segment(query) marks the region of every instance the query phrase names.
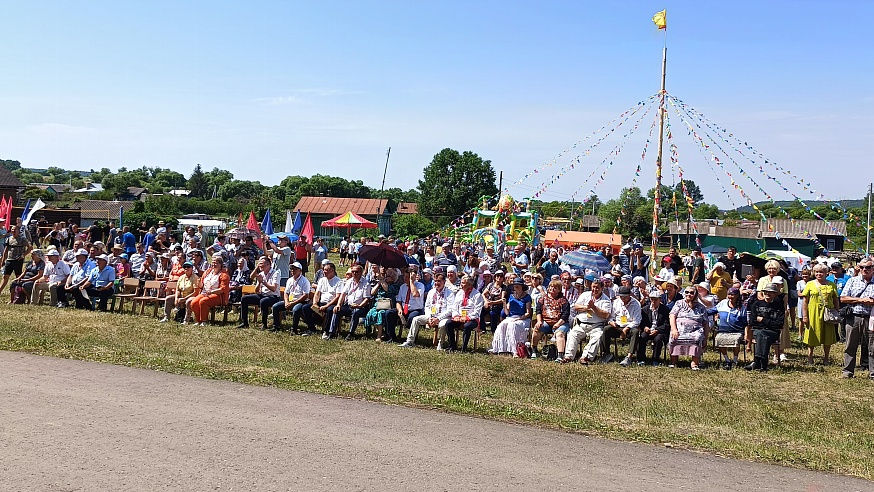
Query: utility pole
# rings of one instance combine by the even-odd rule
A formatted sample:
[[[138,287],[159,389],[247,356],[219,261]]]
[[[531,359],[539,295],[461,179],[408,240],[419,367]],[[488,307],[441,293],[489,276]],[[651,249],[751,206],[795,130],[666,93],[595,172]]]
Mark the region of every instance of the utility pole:
[[[503,170],[499,171],[499,182],[498,186],[499,190],[498,198],[500,199],[502,192],[503,192],[502,188],[503,174]]]
[[[865,230],[865,254],[870,256],[871,252],[871,193],[874,192],[874,183],[868,183],[868,226]]]
[[[381,186],[380,193],[380,200],[377,200],[377,210],[376,212],[377,222],[379,225],[383,225],[382,212],[379,205],[381,199],[382,199],[387,172],[387,167],[389,162],[391,147],[389,147],[386,154],[386,160],[384,169],[384,173]],[[387,230],[383,231],[381,227],[380,230],[381,234],[386,234],[390,231]],[[388,200],[386,203],[388,204]]]

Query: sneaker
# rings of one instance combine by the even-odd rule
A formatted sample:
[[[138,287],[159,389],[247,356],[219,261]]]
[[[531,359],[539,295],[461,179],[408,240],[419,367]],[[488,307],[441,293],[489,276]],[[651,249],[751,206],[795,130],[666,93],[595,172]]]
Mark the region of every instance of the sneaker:
[[[533,350],[529,357],[530,359],[534,360],[538,358],[539,356],[537,352]]]
[[[327,333],[323,333],[321,338],[324,340],[330,339],[329,338],[329,334]]]
[[[64,308],[65,306],[63,302],[58,302],[57,305],[58,308]]]
[[[566,361],[567,360],[561,357],[557,357],[554,361],[554,362],[559,363],[565,363]]]
[[[159,320],[160,323],[164,323],[169,321],[169,318],[166,316],[165,316]]]
[[[601,357],[600,362],[605,364],[610,362],[612,361],[614,357],[612,353],[608,352]]]
[[[412,348],[416,345],[412,342],[410,341],[406,341],[403,343],[399,344],[399,347],[410,348]]]
[[[444,349],[441,342],[438,342],[438,344],[436,348],[437,351],[444,351]]]
[[[674,369],[672,368],[676,368],[676,365],[672,364],[669,364],[668,367],[669,368]]]
[[[783,354],[781,354],[779,359],[781,363],[782,362],[786,362],[788,359],[788,358],[784,352]]]
[[[691,370],[694,371],[699,371],[701,370],[700,366],[696,365],[692,365],[694,366],[691,366]]]
[[[236,329],[248,329],[249,327],[249,325],[245,323],[241,323],[236,326]]]
[[[620,363],[621,366],[625,367],[629,366],[632,362],[630,356],[626,356]]]
[[[724,362],[722,367],[723,369],[724,370],[729,371],[733,369],[733,366],[731,362]]]
[[[181,324],[182,325],[186,325],[187,323],[187,319],[186,319],[182,321]]]
[[[638,363],[637,361],[637,366],[644,366],[647,364],[643,361],[639,361]]]
[[[311,336],[316,334],[317,333],[313,330],[308,330],[308,331],[302,334],[301,336],[305,336],[306,337]]]
[[[554,335],[550,338],[550,342],[552,343],[556,343],[557,340],[555,335]]]

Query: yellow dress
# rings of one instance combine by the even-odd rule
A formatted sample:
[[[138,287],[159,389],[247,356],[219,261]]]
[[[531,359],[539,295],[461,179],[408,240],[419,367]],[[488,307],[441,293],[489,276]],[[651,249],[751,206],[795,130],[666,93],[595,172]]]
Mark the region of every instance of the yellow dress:
[[[808,299],[808,327],[805,331],[803,338],[803,344],[812,347],[823,345],[833,345],[836,341],[835,323],[826,323],[823,319],[824,307],[836,308],[837,288],[833,282],[828,281],[824,284],[820,284],[815,279],[807,282],[800,296]],[[823,297],[827,303],[823,306]]]

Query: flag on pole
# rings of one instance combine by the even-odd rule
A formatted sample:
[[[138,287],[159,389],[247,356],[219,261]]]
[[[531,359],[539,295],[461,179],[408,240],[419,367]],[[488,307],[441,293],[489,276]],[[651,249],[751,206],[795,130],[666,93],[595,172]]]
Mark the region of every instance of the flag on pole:
[[[22,220],[23,221],[27,215],[30,209],[31,198],[30,200],[29,198],[22,212],[21,218]],[[23,224],[26,225],[28,224]]]
[[[119,218],[117,227],[120,231],[123,227],[123,206],[119,206]]]
[[[293,233],[293,224],[294,224],[292,216],[290,209],[287,209],[285,226],[284,228],[284,232],[289,233]]]
[[[263,233],[269,236],[274,233],[270,211],[270,209],[268,208],[263,219],[261,223],[261,229]]]
[[[666,9],[656,13],[652,18],[652,20],[659,29],[666,29]]]
[[[312,223],[310,214],[308,213],[300,235],[302,236],[306,236],[306,240],[305,242],[311,245],[313,244],[314,229]]]
[[[247,222],[246,226],[247,228],[255,231],[259,231],[259,236],[253,239],[255,243],[259,248],[263,248],[262,241],[260,235],[260,227],[254,215],[254,211],[250,211],[250,215]]]
[[[32,219],[33,215],[39,210],[45,207],[45,204],[39,197],[32,207],[27,212],[26,217],[23,218],[22,223],[25,227],[29,224]]]
[[[295,234],[300,234],[303,226],[302,218],[299,209],[296,213],[293,225],[292,232]]]

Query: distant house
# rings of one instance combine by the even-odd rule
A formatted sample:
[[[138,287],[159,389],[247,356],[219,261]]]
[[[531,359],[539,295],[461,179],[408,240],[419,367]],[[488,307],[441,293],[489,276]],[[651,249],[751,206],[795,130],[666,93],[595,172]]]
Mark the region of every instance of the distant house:
[[[601,224],[601,219],[596,215],[583,215],[580,220],[580,230],[584,232],[599,232]]]
[[[702,247],[716,245],[725,247],[734,246],[741,252],[745,251],[755,254],[765,250],[778,250],[787,249],[785,242],[794,249],[808,256],[816,256],[820,247],[833,251],[843,250],[847,224],[843,221],[830,221],[831,226],[820,220],[769,219],[767,222],[743,221],[734,226],[715,225],[708,222],[682,222],[670,224],[669,233],[674,245],[678,242],[683,249],[695,246],[697,237]],[[817,240],[811,239],[808,234]]]
[[[320,223],[350,211],[379,225],[379,231],[374,233],[388,235],[391,228],[392,209],[388,199],[342,198],[311,196],[303,196],[291,212],[293,213],[299,211],[305,217],[307,213],[311,214],[311,219],[317,235],[328,235],[333,232],[333,228],[322,228]]]
[[[73,190],[74,193],[86,193],[92,195],[103,191],[102,185],[98,183],[86,183],[84,187],[79,189]]]
[[[119,217],[119,210],[122,209],[127,212],[133,209],[136,204],[134,201],[114,201],[92,200],[84,200],[74,205],[79,207],[80,211],[80,227],[89,227],[97,221],[103,222],[112,221],[117,222]]]
[[[412,202],[400,202],[397,207],[396,212],[398,214],[418,214],[418,203]]]
[[[118,199],[125,201],[132,201],[145,200],[149,193],[147,188],[135,187],[128,187],[126,192],[119,195]]]
[[[49,192],[56,196],[60,195],[71,190],[72,186],[68,184],[52,183],[31,183],[27,186],[37,188],[41,190]]]
[[[12,197],[14,205],[20,201],[20,195],[26,187],[13,173],[4,167],[0,166],[0,196]]]

